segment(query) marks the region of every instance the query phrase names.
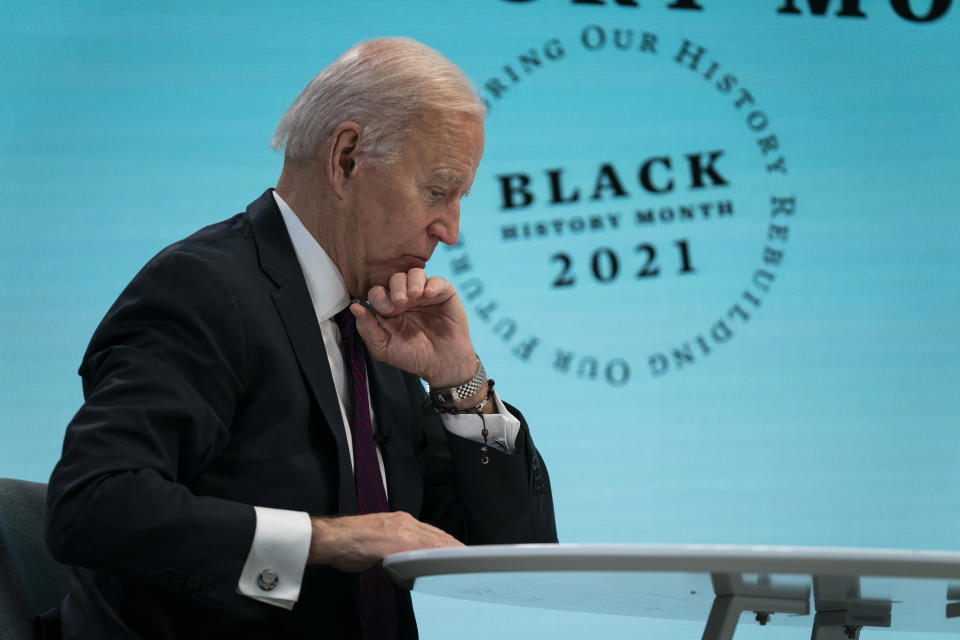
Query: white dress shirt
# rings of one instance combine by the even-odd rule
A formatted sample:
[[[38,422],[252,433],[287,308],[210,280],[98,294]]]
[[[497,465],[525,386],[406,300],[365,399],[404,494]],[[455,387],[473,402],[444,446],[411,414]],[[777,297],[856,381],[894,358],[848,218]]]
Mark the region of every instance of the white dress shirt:
[[[312,532],[309,513],[268,508],[257,506],[254,539],[239,580],[238,592],[266,603],[291,609],[298,599]],[[347,413],[352,404],[352,388],[342,354],[340,333],[333,316],[349,304],[350,297],[342,277],[335,265],[288,205],[274,190],[273,195],[279,207],[304,277],[316,315],[335,386],[353,466],[352,437]],[[494,399],[497,413],[485,416],[489,445],[513,454],[515,441],[520,425],[519,420],[508,412],[495,392]],[[444,415],[442,417],[445,428],[452,433],[482,443],[481,418],[472,414]],[[383,460],[378,447],[377,454],[387,491]],[[370,412],[373,427],[376,432],[376,419],[371,405]]]

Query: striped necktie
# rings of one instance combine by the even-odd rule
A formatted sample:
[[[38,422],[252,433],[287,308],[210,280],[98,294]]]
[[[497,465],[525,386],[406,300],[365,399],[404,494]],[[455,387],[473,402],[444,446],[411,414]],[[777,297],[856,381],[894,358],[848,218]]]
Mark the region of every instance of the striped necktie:
[[[334,316],[340,330],[352,385],[352,435],[354,458],[354,471],[357,501],[357,514],[364,514],[390,511],[374,440],[368,398],[364,343],[357,332],[355,319],[348,307]],[[398,624],[395,588],[391,580],[381,567],[377,566],[359,574],[359,608],[361,628],[364,640],[395,640],[398,636]]]

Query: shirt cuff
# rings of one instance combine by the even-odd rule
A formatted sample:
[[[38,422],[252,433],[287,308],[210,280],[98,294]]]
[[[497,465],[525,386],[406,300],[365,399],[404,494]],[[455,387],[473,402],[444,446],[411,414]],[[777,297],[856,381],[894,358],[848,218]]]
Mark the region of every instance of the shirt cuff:
[[[479,415],[470,413],[452,414],[441,414],[444,426],[447,430],[455,435],[483,444],[483,439],[481,433],[484,423],[488,431],[488,445],[506,453],[513,453],[515,449],[515,441],[520,428],[520,420],[510,413],[494,390],[493,397],[497,413],[484,415],[482,421]]]
[[[256,526],[253,542],[238,583],[238,593],[271,605],[291,609],[298,600],[303,576],[309,551],[312,529],[310,518],[306,512],[301,512],[261,507],[254,507],[256,515]]]

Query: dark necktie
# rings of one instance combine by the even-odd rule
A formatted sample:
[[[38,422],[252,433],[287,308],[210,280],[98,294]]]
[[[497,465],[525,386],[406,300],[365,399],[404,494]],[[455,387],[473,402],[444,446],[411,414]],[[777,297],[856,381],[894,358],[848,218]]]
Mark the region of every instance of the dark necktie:
[[[348,307],[334,316],[340,330],[352,385],[352,435],[354,458],[354,471],[358,514],[386,512],[389,508],[374,441],[368,399],[364,344],[356,330],[355,319]],[[360,622],[364,640],[394,640],[398,634],[398,624],[396,598],[393,583],[381,567],[377,566],[359,574],[359,604]]]

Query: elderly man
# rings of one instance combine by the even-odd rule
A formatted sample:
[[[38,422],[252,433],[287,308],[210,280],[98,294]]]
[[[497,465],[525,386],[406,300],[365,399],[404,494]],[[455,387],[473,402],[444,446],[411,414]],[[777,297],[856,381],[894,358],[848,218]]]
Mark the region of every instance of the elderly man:
[[[556,541],[548,474],[519,412],[501,402],[472,347],[463,306],[451,284],[422,270],[439,242],[456,243],[461,199],[468,193],[482,154],[484,108],[460,70],[430,48],[406,39],[383,39],[355,46],[315,77],[282,118],[272,145],[286,150],[277,190],[268,190],[242,213],[162,250],[130,283],[96,330],[80,368],[86,401],[67,429],[63,453],[49,484],[48,543],[58,559],[73,566],[70,591],[59,612],[65,638],[170,638],[251,637],[416,638],[410,595],[394,587],[379,564],[391,552],[462,544]]]

